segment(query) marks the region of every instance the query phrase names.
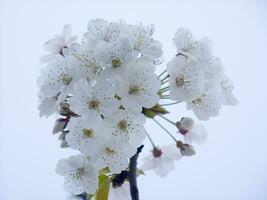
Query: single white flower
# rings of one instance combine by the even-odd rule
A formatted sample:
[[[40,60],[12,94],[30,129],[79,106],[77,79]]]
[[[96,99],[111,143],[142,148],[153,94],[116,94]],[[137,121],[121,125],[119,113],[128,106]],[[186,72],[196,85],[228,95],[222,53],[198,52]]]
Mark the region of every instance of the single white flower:
[[[40,93],[45,97],[54,97],[58,95],[59,95],[58,98],[63,101],[63,102],[67,95],[72,93],[73,87],[84,75],[84,74],[76,64],[76,61],[72,59],[74,58],[69,57],[63,58],[65,57],[57,57],[59,58],[55,59],[49,63],[46,70],[44,70],[38,80],[38,82],[40,89]]]
[[[186,58],[186,56],[180,55],[178,56],[173,58],[167,65],[167,70],[169,74],[170,78],[169,77],[170,87],[170,99],[178,101],[189,101],[194,99],[199,96],[200,96],[204,89],[205,85],[204,73],[203,70],[196,60],[192,58]]]
[[[51,60],[57,56],[58,55],[63,55],[63,48],[68,48],[77,38],[77,36],[72,36],[71,33],[71,26],[69,25],[65,25],[63,29],[62,34],[46,42],[44,45],[45,50],[49,51],[50,53],[50,54],[43,56],[41,59],[42,62],[46,62]]]
[[[128,26],[130,31],[133,45],[135,50],[137,50],[141,54],[145,56],[147,56],[154,60],[162,56],[162,46],[160,42],[152,38],[152,35],[154,31],[154,25],[147,26],[143,26],[142,24],[138,25],[130,25]]]
[[[179,28],[175,34],[175,37],[173,39],[174,44],[177,48],[177,53],[180,54],[190,55],[194,56],[200,61],[207,61],[211,59],[212,55],[212,43],[207,37],[203,37],[197,40],[193,38],[191,31],[187,29],[181,28],[180,29]]]
[[[80,45],[76,44],[78,45],[73,45],[73,46],[69,48],[64,51],[68,56],[72,56],[77,61],[76,63],[77,67],[78,65],[81,71],[82,70],[84,74],[88,79],[92,81],[97,80],[100,76],[101,72],[105,69],[106,65],[102,60],[99,54],[96,50],[88,49],[88,46],[84,45]]]
[[[108,79],[114,80],[115,76],[124,76],[124,73],[126,66],[129,62],[137,57],[137,52],[134,50],[132,45],[128,38],[120,38],[116,43],[104,44],[99,46],[98,49],[100,53],[102,61],[108,66],[104,73]]]
[[[167,176],[168,173],[175,168],[175,160],[178,160],[182,158],[181,153],[178,148],[174,145],[170,145],[166,146],[162,146],[161,148],[154,148],[151,155],[145,158],[144,159],[144,163],[139,167],[144,171],[153,169],[158,176],[163,177]]]
[[[109,82],[104,79],[102,79],[92,86],[85,80],[81,80],[76,84],[74,88],[73,95],[69,100],[70,108],[76,113],[83,116],[86,116],[91,123],[100,123],[102,120],[102,116],[106,117],[114,112],[119,106],[119,101],[114,98],[115,94],[114,88]]]
[[[178,128],[180,133],[184,136],[184,141],[186,144],[190,144],[194,143],[199,144],[203,144],[207,139],[207,132],[203,125],[201,124],[195,124],[192,118],[183,117],[177,124],[177,128]]]
[[[147,58],[139,58],[139,59],[131,61],[127,66],[126,70],[125,77],[121,77],[118,81],[117,93],[121,98],[122,105],[128,110],[135,112],[141,112],[142,107],[149,108],[153,107],[159,100],[159,96],[157,93],[160,87],[160,82],[154,72],[155,68],[151,60]]]
[[[129,144],[137,148],[139,146],[140,146],[145,138],[145,131],[144,127],[145,119],[144,115],[140,114],[135,114],[124,110],[120,110],[104,120],[104,124],[105,130],[104,132],[111,132],[112,136],[113,139],[118,142],[121,143]]]
[[[232,82],[225,74],[220,83],[222,92],[222,96],[223,98],[222,103],[226,105],[233,105],[233,106],[237,104],[238,102],[238,101],[234,95],[233,94],[234,87]]]
[[[67,128],[69,131],[65,138],[69,146],[82,152],[83,154],[91,156],[92,155],[98,150],[99,146],[99,139],[101,136],[101,125],[93,123],[86,117],[77,117],[75,118],[71,118],[69,122],[68,123]]]
[[[90,20],[87,27],[87,31],[84,35],[85,41],[87,45],[93,48],[97,46],[97,44],[102,42],[107,43],[112,43],[116,42],[119,38],[129,35],[126,27],[124,23],[120,23],[112,22],[110,23],[102,19],[93,19],[95,20]]]
[[[187,101],[187,110],[192,109],[194,113],[197,117],[198,119],[206,121],[207,120],[211,117],[216,116],[220,113],[219,112],[221,105],[221,97],[219,93],[217,92],[216,88],[213,88],[207,87],[199,97],[191,101]]]
[[[101,147],[99,152],[95,154],[96,158],[96,166],[99,170],[103,168],[108,167],[111,172],[114,173],[118,174],[123,170],[124,170],[128,167],[129,163],[129,158],[133,156],[136,152],[136,148],[135,148],[130,145],[125,145],[122,143],[115,142],[111,140],[105,140],[105,138],[104,137],[101,143],[100,142]],[[94,156],[93,159],[95,159]]]
[[[118,187],[114,188],[111,183],[109,193],[109,200],[131,200],[130,192],[130,188],[129,183],[125,181],[120,187]]]
[[[83,156],[82,155],[78,155],[76,156],[72,156],[69,158],[60,160],[57,165],[56,172],[58,174],[65,177],[65,185],[68,190],[74,195],[78,195],[84,192],[91,194],[93,194],[96,190],[98,182],[97,177],[97,172],[93,165],[93,163]]]

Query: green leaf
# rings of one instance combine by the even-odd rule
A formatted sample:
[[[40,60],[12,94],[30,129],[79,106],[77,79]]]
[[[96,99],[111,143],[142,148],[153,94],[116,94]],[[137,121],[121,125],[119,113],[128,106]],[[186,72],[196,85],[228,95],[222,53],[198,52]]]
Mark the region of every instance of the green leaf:
[[[144,171],[140,169],[137,169],[136,174],[137,176],[144,175],[145,175]]]
[[[100,175],[98,178],[98,189],[96,193],[95,194],[95,200],[108,200],[109,191],[110,185],[110,180],[108,176],[104,175]]]
[[[90,194],[87,194],[87,200],[91,200],[92,199],[94,195]]]
[[[150,118],[154,118],[156,115],[161,114],[163,115],[169,113],[166,109],[162,107],[158,104],[157,104],[151,108],[143,108],[142,112],[146,117]]]

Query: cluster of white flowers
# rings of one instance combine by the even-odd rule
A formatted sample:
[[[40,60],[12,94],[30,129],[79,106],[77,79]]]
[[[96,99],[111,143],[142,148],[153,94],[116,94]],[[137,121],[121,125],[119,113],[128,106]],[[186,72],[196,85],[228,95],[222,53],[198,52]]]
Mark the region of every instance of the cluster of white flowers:
[[[181,28],[176,33],[173,42],[177,49],[177,54],[167,65],[167,70],[169,74],[170,94],[170,99],[178,101],[185,101],[188,109],[192,109],[196,116],[201,120],[208,120],[210,117],[219,115],[219,110],[222,104],[229,105],[234,105],[238,102],[232,93],[233,89],[233,85],[229,78],[225,74],[222,64],[219,58],[213,55],[212,44],[208,38],[204,37],[197,40],[195,39],[189,30]]]
[[[153,145],[152,154],[146,159],[141,168],[145,170],[154,169],[158,175],[165,176],[170,170],[174,169],[174,161],[179,159],[183,156],[190,156],[194,154],[193,143],[199,144],[204,142],[206,138],[206,131],[201,124],[195,124],[191,118],[183,118],[177,122],[172,122],[164,116],[168,112],[161,103],[161,99],[174,100],[178,102],[186,101],[188,109],[192,109],[200,120],[206,120],[210,117],[217,115],[221,104],[229,104],[233,105],[237,102],[232,93],[233,87],[231,82],[224,73],[220,60],[212,55],[210,41],[205,38],[196,41],[187,29],[179,29],[175,35],[174,43],[177,48],[177,55],[167,64],[167,68],[159,77],[155,72],[156,66],[162,58],[162,44],[152,37],[154,26],[134,25],[129,25],[123,22],[109,22],[99,19],[89,21],[87,29],[80,43],[76,42],[77,36],[72,36],[70,25],[65,26],[61,35],[54,38],[45,43],[45,49],[51,53],[41,58],[46,65],[38,80],[40,105],[39,104],[40,116],[48,117],[54,113],[59,113],[62,117],[56,120],[53,133],[60,133],[61,147],[68,147],[80,151],[81,154],[59,161],[56,172],[65,177],[65,184],[68,190],[75,195],[81,194],[85,192],[93,195],[97,190],[99,172],[106,168],[106,174],[110,179],[126,170],[129,165],[129,159],[136,154],[136,150],[144,141],[147,136]],[[146,118],[152,119],[175,140],[175,145],[159,147],[154,144],[144,127]],[[184,138],[183,142],[178,140],[155,119],[156,115],[174,124]],[[129,185],[127,181],[121,186],[126,189],[128,194],[122,199],[129,199]],[[125,189],[111,189],[111,191],[125,193]]]

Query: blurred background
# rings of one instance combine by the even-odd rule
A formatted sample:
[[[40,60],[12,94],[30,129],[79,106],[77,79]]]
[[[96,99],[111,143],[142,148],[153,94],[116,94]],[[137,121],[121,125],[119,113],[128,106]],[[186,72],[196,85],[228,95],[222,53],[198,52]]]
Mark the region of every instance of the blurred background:
[[[56,116],[48,119],[39,118],[37,109],[38,101],[36,80],[42,67],[39,57],[46,53],[42,48],[43,43],[55,35],[61,33],[64,24],[71,24],[74,34],[81,36],[86,30],[87,22],[93,18],[103,18],[107,20],[123,20],[131,24],[143,23],[148,24],[154,23],[156,27],[154,37],[162,42],[165,60],[168,61],[176,52],[171,40],[178,27],[187,27],[197,36],[209,36],[215,43],[215,54],[222,59],[228,75],[233,81],[235,85],[235,94],[240,102],[236,107],[223,107],[219,116],[203,123],[209,132],[208,142],[203,146],[197,148],[197,156],[182,159],[176,163],[176,170],[171,172],[167,178],[159,178],[151,171],[138,179],[140,191],[141,200],[197,200],[255,200],[267,200],[267,145],[266,116],[267,108],[266,104],[267,94],[267,4],[266,0],[218,1],[167,0],[163,1],[150,0],[144,1],[139,0],[131,1],[115,0],[111,1],[69,0],[47,0],[43,1],[25,0],[0,0],[0,154],[0,200],[66,200],[69,195],[64,189],[62,177],[57,176],[54,171],[57,161],[77,153],[71,150],[60,149],[57,136],[50,134]],[[172,142],[153,122],[148,121],[146,125],[151,135],[157,144],[168,144]],[[178,119],[184,116],[193,116],[192,112],[185,109],[185,103],[177,106],[169,107],[173,111],[169,118]],[[150,152],[150,145],[147,141],[142,157]]]

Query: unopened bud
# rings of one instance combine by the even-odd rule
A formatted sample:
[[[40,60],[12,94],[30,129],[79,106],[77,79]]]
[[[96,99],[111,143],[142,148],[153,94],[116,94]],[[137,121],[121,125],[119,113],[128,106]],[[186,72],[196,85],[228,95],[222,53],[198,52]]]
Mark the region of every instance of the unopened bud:
[[[64,116],[68,115],[70,112],[70,107],[68,103],[64,102],[62,103],[60,103],[59,113]]]
[[[155,147],[152,152],[154,157],[157,158],[161,156],[162,155],[162,151],[158,148]]]
[[[69,146],[65,139],[63,140],[61,140],[61,144],[60,147],[63,148],[68,148]]]
[[[182,135],[184,135],[194,127],[194,120],[191,118],[185,117],[184,116],[181,120],[176,123],[176,125],[179,131]]]
[[[56,120],[53,128],[53,134],[55,134],[63,131],[66,125],[67,121],[65,118],[60,118]]]
[[[180,150],[182,155],[185,156],[190,156],[195,155],[195,151],[193,147],[193,146],[186,144],[185,144],[181,141],[177,141],[176,145]]]

